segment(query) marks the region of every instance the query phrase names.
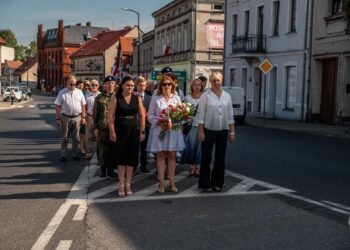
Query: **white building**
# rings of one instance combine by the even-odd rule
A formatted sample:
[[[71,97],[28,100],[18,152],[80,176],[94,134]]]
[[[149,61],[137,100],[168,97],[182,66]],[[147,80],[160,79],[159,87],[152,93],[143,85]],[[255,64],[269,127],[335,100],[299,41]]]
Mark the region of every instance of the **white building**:
[[[305,120],[307,97],[306,91],[309,78],[307,67],[310,56],[310,23],[312,15],[310,0],[226,0],[225,35],[225,61],[224,65],[225,73],[225,85],[240,86],[245,88],[247,96],[247,112],[259,116],[273,117],[290,120]],[[274,68],[265,78],[258,67],[261,61],[266,58],[273,64]]]
[[[314,4],[313,34],[312,53],[313,57],[312,64],[312,75],[310,91],[310,120],[331,124],[346,122],[350,122],[350,36],[350,8],[350,4],[343,0],[334,1],[330,0],[317,0]]]
[[[6,60],[10,61],[14,60],[15,57],[14,48],[4,46],[0,45],[0,59],[1,63],[5,63]]]
[[[207,77],[213,72],[223,72],[224,23],[224,0],[212,0],[208,1],[202,0],[174,0],[159,9],[152,14],[155,19],[154,38],[154,47],[153,51],[154,59],[153,72],[159,72],[163,67],[168,66],[178,73],[179,83],[179,87],[185,92],[189,93],[191,80],[199,76],[203,75]]]

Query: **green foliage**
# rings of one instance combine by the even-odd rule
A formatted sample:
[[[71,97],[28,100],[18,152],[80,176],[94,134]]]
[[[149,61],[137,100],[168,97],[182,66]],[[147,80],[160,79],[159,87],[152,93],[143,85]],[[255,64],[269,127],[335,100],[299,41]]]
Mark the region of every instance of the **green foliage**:
[[[5,46],[15,48],[17,45],[17,40],[15,34],[9,29],[0,29],[0,37],[1,37],[6,40],[6,42]]]

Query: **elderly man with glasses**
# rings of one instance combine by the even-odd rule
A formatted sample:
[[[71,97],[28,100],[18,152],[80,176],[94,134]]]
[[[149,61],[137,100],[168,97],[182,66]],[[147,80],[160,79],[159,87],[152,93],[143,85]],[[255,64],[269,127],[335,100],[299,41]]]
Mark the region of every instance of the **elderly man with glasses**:
[[[69,135],[73,136],[72,137],[72,160],[79,161],[80,159],[78,155],[79,131],[81,124],[86,124],[86,112],[85,108],[86,102],[83,93],[79,90],[75,88],[76,84],[76,78],[73,76],[69,76],[67,87],[63,89],[59,92],[55,101],[56,109],[56,125],[61,128],[62,133],[61,150],[61,156],[60,161],[65,163],[67,155],[68,139]]]
[[[88,92],[85,96],[86,101],[87,119],[87,125],[86,142],[87,148],[86,155],[86,159],[91,159],[93,153],[96,149],[96,138],[94,132],[93,115],[93,111],[95,99],[100,93],[99,90],[99,82],[95,79],[93,79],[90,84],[90,92]]]

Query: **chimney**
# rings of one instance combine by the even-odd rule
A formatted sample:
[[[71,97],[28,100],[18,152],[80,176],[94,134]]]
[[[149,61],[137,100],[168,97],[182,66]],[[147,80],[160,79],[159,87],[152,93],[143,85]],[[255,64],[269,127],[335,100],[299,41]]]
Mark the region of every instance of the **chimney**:
[[[63,30],[64,22],[62,19],[58,21],[58,26],[59,30]]]
[[[87,24],[86,25],[87,27],[91,27],[91,22],[89,21],[85,23]]]
[[[37,41],[37,47],[40,48],[42,47],[43,37],[44,36],[43,31],[43,25],[41,24],[38,25]]]
[[[81,26],[81,23],[77,23],[76,26]]]
[[[132,26],[124,26],[124,29],[125,31],[133,29],[130,27]]]
[[[64,22],[62,19],[58,21],[58,30],[57,39],[58,45],[63,45],[64,37]]]

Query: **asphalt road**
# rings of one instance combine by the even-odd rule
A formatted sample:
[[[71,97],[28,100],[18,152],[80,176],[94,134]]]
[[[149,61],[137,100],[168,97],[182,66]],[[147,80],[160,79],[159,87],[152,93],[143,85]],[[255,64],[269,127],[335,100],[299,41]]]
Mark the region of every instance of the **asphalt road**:
[[[206,195],[195,191],[196,180],[187,178],[182,166],[178,167],[177,185],[180,190],[178,194],[154,195],[156,183],[152,176],[135,175],[133,188],[136,194],[132,197],[120,199],[116,197],[116,179],[98,178],[98,168],[94,161],[77,163],[70,160],[63,164],[59,162],[59,132],[54,124],[53,97],[35,96],[35,100],[23,108],[0,112],[0,222],[0,249],[78,249],[350,249],[350,228],[347,223],[350,210],[350,157],[348,153],[350,141],[325,137],[244,126],[237,127],[237,141],[228,147],[225,192]]]

